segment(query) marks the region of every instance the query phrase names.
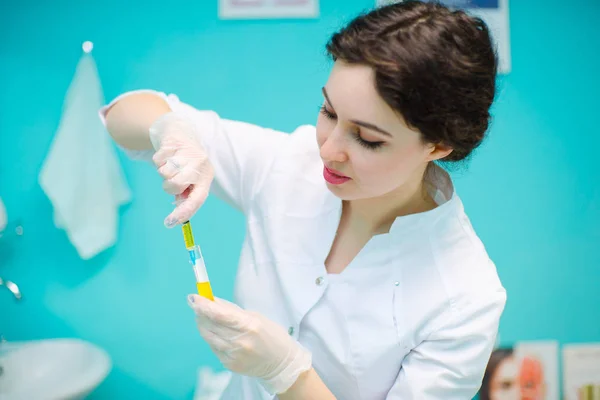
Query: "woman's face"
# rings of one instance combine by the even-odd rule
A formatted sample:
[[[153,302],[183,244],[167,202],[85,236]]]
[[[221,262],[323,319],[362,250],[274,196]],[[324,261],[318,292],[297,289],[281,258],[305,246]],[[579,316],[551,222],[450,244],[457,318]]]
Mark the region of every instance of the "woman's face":
[[[519,367],[513,355],[506,358],[500,363],[491,380],[490,385],[490,391],[489,396],[490,400],[518,400],[520,397],[520,388],[518,382]]]
[[[317,123],[317,138],[321,157],[325,165],[324,174],[329,189],[336,195],[345,200],[352,200],[377,197],[394,191],[415,180],[421,180],[426,167],[429,162],[449,154],[450,150],[441,149],[433,145],[423,143],[419,132],[409,129],[401,116],[387,105],[377,92],[374,85],[374,72],[370,67],[343,63],[337,60],[323,90],[324,101]]]

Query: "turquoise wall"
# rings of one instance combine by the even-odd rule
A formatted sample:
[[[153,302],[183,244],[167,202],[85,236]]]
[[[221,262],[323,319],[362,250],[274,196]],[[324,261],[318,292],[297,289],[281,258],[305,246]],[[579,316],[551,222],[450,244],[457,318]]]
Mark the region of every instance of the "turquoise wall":
[[[64,95],[72,77],[83,41],[91,40],[107,100],[130,89],[153,88],[177,94],[199,108],[212,108],[225,116],[290,131],[299,124],[314,123],[329,65],[322,53],[329,34],[352,15],[373,5],[371,0],[322,1],[319,20],[262,21],[218,21],[216,1],[98,1],[76,2],[61,0],[49,2],[33,0],[0,4],[0,193],[12,219],[22,219],[25,236],[0,241],[0,276],[17,281],[26,297],[16,304],[6,290],[0,290],[0,331],[9,341],[53,337],[80,337],[104,347],[113,357],[114,370],[92,398],[141,398],[148,399],[191,398],[199,364],[220,368],[216,359],[200,340],[185,298],[195,287],[182,245],[180,231],[163,229],[162,221],[170,209],[171,198],[161,192],[161,181],[151,167],[120,157],[135,201],[123,209],[117,245],[91,261],[81,261],[63,233],[53,226],[51,205],[37,183],[38,174],[59,122]],[[467,169],[456,172],[457,187],[476,228],[495,261],[509,296],[500,330],[502,344],[531,339],[558,339],[561,343],[600,341],[600,228],[600,174],[594,160],[600,146],[597,119],[600,61],[600,3],[596,0],[572,0],[568,6],[557,0],[512,1],[511,16],[513,71],[502,79],[491,136]],[[201,243],[216,293],[228,299],[232,294],[232,283],[244,231],[242,216],[212,198],[193,220],[197,241]]]

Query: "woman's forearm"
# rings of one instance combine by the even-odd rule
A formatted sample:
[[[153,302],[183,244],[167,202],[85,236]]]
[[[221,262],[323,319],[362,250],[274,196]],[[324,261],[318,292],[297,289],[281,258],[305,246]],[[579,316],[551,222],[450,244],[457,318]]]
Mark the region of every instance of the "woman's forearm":
[[[115,141],[121,146],[127,149],[134,150],[151,150],[153,147],[149,137],[149,128],[159,117],[171,111],[169,105],[160,97],[151,93],[133,93],[122,98],[115,103],[106,113],[106,127],[109,133]]]
[[[314,369],[312,369],[300,375],[296,382],[284,393],[278,395],[279,400],[336,400],[336,398],[327,387]]]

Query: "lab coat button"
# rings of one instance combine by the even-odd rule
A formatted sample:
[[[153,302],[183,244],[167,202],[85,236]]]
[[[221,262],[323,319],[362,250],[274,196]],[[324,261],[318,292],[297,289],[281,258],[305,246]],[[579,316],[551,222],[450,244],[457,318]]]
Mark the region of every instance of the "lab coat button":
[[[324,278],[322,277],[318,277],[315,281],[315,283],[319,286],[321,286],[323,284],[324,280]]]
[[[290,336],[294,334],[294,328],[290,326],[288,330],[288,332]]]
[[[394,283],[395,286],[399,286],[399,282],[397,281],[395,282]]]

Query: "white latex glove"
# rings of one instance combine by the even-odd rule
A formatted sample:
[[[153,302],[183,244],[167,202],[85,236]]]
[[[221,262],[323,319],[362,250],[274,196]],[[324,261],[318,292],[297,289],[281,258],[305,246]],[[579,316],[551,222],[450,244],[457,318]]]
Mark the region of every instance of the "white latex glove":
[[[213,167],[210,163],[206,152],[200,141],[200,134],[194,124],[187,117],[171,112],[162,116],[154,122],[149,131],[151,141],[156,152],[153,157],[153,161],[164,180],[163,189],[168,193],[176,196],[176,208],[165,218],[165,226],[170,228],[187,221],[197,212],[207,198],[214,175]]]
[[[191,295],[187,297],[189,304],[195,312],[198,329],[201,335],[227,369],[240,374],[257,378],[268,392],[272,394],[279,394],[288,390],[296,381],[300,374],[312,368],[312,357],[311,353],[291,337],[284,328],[258,313],[243,310],[238,306],[223,299],[215,298],[214,302],[197,295]]]

